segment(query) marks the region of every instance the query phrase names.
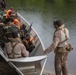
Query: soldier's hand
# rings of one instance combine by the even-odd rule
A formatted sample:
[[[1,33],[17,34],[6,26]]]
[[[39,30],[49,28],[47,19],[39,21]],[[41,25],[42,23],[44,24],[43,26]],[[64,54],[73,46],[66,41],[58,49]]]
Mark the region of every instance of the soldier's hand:
[[[46,49],[45,51],[44,49],[44,53],[47,54],[48,54]]]

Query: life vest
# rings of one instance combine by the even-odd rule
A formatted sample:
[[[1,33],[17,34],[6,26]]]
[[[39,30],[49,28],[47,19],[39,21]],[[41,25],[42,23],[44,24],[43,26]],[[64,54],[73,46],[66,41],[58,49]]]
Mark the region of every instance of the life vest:
[[[9,9],[9,10],[6,11],[6,18],[9,18],[10,17],[10,13],[13,13],[13,11]]]
[[[35,47],[33,44],[33,42],[34,38],[30,38],[30,40],[25,40],[23,43],[28,51],[30,52],[28,53],[31,53]]]
[[[27,46],[31,45],[33,40],[34,40],[34,38],[30,38],[30,40],[29,41],[25,40],[26,46]]]
[[[18,19],[14,19],[14,22],[13,20],[12,24],[16,24],[19,29],[20,29],[20,21]]]

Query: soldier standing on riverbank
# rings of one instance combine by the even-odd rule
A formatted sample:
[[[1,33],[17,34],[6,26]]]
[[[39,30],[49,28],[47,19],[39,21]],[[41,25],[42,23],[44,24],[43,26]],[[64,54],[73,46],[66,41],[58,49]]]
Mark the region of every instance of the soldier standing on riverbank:
[[[68,75],[68,71],[67,62],[69,50],[68,52],[66,48],[68,45],[67,41],[69,38],[69,32],[67,28],[65,28],[65,27],[61,20],[55,20],[53,23],[56,30],[54,33],[53,40],[53,42],[50,47],[49,47],[44,51],[46,54],[54,50],[55,54],[55,71],[56,75],[61,75],[62,72],[62,75]]]

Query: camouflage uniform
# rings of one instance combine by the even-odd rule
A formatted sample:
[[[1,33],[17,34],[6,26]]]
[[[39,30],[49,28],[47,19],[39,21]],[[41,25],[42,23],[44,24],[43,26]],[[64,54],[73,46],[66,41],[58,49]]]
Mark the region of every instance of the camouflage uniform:
[[[53,49],[55,53],[55,73],[56,73],[56,75],[61,75],[62,72],[62,75],[68,75],[68,68],[66,63],[67,63],[67,59],[68,59],[68,51],[66,49],[63,50],[61,49],[61,51],[59,52],[59,48],[64,48],[65,46],[68,45],[67,41],[64,41],[66,38],[65,37],[64,29],[65,29],[67,38],[69,38],[69,32],[68,29],[64,28],[64,25],[63,25],[56,30],[55,33],[54,32],[53,43],[50,45],[50,47],[47,48],[45,51],[45,53],[48,53],[51,52]],[[63,43],[62,41],[64,41]],[[59,44],[60,42],[61,44]],[[62,42],[62,43],[61,42]],[[57,48],[58,47],[58,48]]]
[[[61,75],[61,71],[62,71],[62,75],[68,75],[68,71],[67,62],[68,56],[68,52],[63,52],[65,53],[56,53],[55,56],[55,69],[56,75]]]
[[[6,56],[10,58],[18,58],[23,57],[21,56],[28,57],[29,56],[29,52],[26,50],[25,46],[24,46],[19,38],[15,38],[11,40],[13,41],[11,42],[6,43],[4,50]],[[13,49],[13,47],[14,47],[14,48]]]

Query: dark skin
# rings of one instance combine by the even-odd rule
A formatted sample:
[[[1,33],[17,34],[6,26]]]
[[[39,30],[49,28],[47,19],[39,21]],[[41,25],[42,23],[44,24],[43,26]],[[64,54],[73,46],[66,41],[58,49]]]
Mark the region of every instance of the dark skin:
[[[54,25],[54,28],[57,29],[60,27],[58,25]]]
[[[30,36],[28,36],[27,35],[26,40],[30,40]]]

